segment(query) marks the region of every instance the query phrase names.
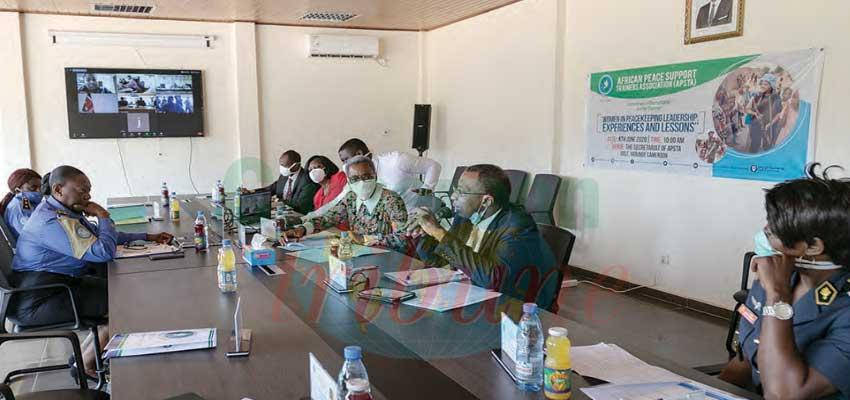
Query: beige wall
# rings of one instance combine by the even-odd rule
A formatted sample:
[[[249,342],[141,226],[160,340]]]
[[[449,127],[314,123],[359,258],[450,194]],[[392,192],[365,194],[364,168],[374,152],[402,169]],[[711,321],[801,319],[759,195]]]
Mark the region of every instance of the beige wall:
[[[609,0],[528,0],[428,34],[428,99],[441,113],[434,134],[440,145],[433,157],[446,162],[445,171],[465,162],[487,160],[532,171],[549,167],[564,176],[568,186],[558,202],[559,223],[575,231],[578,237],[571,264],[643,284],[656,284],[658,289],[722,306],[731,305],[730,295],[739,280],[741,254],[751,248],[752,236],[764,223],[762,191],[769,183],[584,168],[584,113],[588,74],[595,71],[824,46],[827,52],[817,125],[817,160],[850,166],[850,115],[845,94],[850,90],[850,81],[845,76],[850,67],[850,27],[845,16],[850,15],[850,3],[840,0],[801,2],[793,0],[747,1],[745,37],[688,46],[683,45],[684,1],[655,0],[635,1]],[[670,265],[660,265],[661,256],[670,255]],[[517,135],[518,126],[530,128]]]
[[[315,154],[324,154],[340,166],[336,150],[347,138],[358,137],[366,141],[373,151],[410,149],[413,111],[417,96],[419,55],[417,34],[409,32],[335,30],[273,26],[257,26],[257,47],[260,88],[262,150],[263,162],[273,169],[276,178],[279,154],[288,149],[297,149],[304,160]],[[381,39],[382,54],[386,61],[385,67],[374,60],[319,58],[306,58],[306,33],[320,33],[377,36]]]
[[[0,71],[3,77],[0,81],[0,93],[3,94],[0,101],[0,177],[7,177],[9,173],[18,168],[30,167],[31,162],[30,155],[27,103],[20,31],[21,27],[19,13],[0,13],[0,47]]]

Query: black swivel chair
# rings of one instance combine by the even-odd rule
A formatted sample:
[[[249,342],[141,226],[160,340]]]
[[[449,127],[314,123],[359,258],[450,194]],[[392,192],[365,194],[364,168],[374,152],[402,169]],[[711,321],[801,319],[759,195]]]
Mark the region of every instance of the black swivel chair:
[[[554,313],[557,313],[559,309],[558,300],[560,293],[561,287],[564,277],[568,275],[569,262],[576,238],[572,232],[563,228],[556,226],[538,223],[538,229],[542,237],[548,244],[559,266],[557,278],[558,286],[556,292],[555,300],[549,310]]]
[[[743,360],[743,356],[738,339],[738,327],[740,320],[740,314],[736,311],[746,302],[749,295],[749,278],[751,261],[755,254],[754,252],[746,252],[743,258],[741,282],[739,290],[732,295],[736,303],[733,309],[733,314],[730,319],[725,344],[726,351],[730,360],[737,356],[739,360]],[[726,364],[712,365],[696,367],[695,369],[701,372],[711,375],[716,375],[720,373]]]
[[[519,204],[520,199],[523,188],[528,175],[528,173],[524,171],[511,169],[503,170],[508,177],[510,181],[511,187],[511,191],[509,201],[513,204]]]
[[[465,166],[459,166],[455,169],[450,186],[447,191],[435,191],[433,194],[441,199],[448,199],[451,206],[451,197],[455,190],[458,184],[460,178],[463,173],[467,167]]]
[[[534,178],[525,203],[525,207],[538,224],[556,225],[553,214],[555,204],[561,183],[561,179],[559,176],[550,174],[537,174]]]
[[[102,361],[97,327],[106,323],[106,320],[85,320],[80,318],[71,288],[63,284],[55,284],[43,285],[25,288],[17,288],[12,285],[12,261],[14,254],[14,247],[12,247],[11,235],[5,223],[0,217],[0,334],[6,334],[5,324],[8,318],[14,326],[13,335],[29,332],[53,331],[57,330],[66,331],[73,331],[81,329],[89,329],[93,336],[94,342],[96,368],[97,372],[97,390],[105,384],[105,368]],[[9,312],[10,301],[14,295],[21,293],[44,289],[65,289],[61,292],[69,296],[74,313],[73,320],[54,324],[38,326],[28,326],[20,324]],[[29,368],[11,371],[6,376],[3,383],[8,385],[12,379],[17,376],[41,372],[60,370],[69,368],[68,364]],[[79,367],[78,372],[83,375],[83,369]],[[83,366],[79,362],[77,366]]]
[[[106,393],[101,391],[89,389],[86,378],[80,373],[77,380],[80,389],[73,389],[53,390],[23,394],[15,396],[8,385],[8,382],[4,383],[0,383],[0,393],[4,400],[99,400],[107,400],[111,397]],[[0,346],[7,342],[23,340],[46,339],[58,338],[62,339],[66,339],[71,342],[72,348],[77,365],[82,365],[82,352],[80,348],[79,340],[74,332],[68,331],[60,332],[27,333],[7,334],[0,334]]]

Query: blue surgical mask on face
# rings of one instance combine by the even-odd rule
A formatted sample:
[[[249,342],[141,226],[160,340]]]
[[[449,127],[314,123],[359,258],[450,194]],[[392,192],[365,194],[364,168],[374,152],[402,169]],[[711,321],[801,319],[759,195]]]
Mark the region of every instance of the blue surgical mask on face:
[[[41,192],[23,191],[25,192],[19,192],[22,198],[28,200],[33,208],[39,204],[43,200],[43,196]]]
[[[754,251],[757,257],[766,257],[783,254],[774,249],[770,243],[766,234],[762,229],[754,235]],[[801,257],[795,258],[795,266],[798,268],[814,270],[830,270],[842,268],[842,266],[837,265],[830,261],[822,261],[808,260]]]
[[[758,257],[766,257],[781,254],[773,248],[764,230],[759,230],[754,237],[754,251]]]
[[[477,225],[481,222],[489,207],[490,206],[485,206],[483,210],[481,210],[481,206],[479,206],[478,210],[477,210],[471,215],[469,219],[470,221],[473,225]]]

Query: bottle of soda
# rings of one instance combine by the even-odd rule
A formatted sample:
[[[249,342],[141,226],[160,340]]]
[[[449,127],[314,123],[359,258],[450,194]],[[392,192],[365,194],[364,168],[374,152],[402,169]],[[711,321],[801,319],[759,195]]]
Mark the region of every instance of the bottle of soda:
[[[337,257],[341,260],[345,260],[353,258],[352,240],[350,235],[348,231],[344,231],[340,233],[339,246],[337,250]]]
[[[222,293],[227,293],[235,292],[238,286],[237,277],[237,273],[235,265],[235,254],[232,248],[232,243],[230,239],[222,239],[222,246],[219,250],[218,257],[218,265],[217,269],[218,275],[218,286]]]
[[[521,390],[526,391],[535,392],[540,391],[543,381],[543,368],[544,364],[543,353],[543,349],[544,339],[542,331],[541,323],[537,314],[537,305],[534,303],[525,303],[523,306],[523,315],[520,321],[517,339],[516,361],[515,374],[518,386]]]
[[[358,346],[347,346],[344,350],[345,361],[338,376],[339,396],[339,400],[371,400],[369,378],[362,360],[362,349]]]
[[[171,194],[169,211],[171,220],[174,221],[180,221],[180,206],[178,198],[177,200],[176,192],[172,192]]]
[[[207,227],[207,222],[203,211],[198,211],[194,226],[194,241],[196,253],[206,251],[209,247]]]
[[[169,207],[169,200],[170,202],[169,191],[166,182],[163,182],[161,188],[161,203],[163,207]]]
[[[571,374],[570,351],[571,344],[568,336],[568,332],[566,328],[558,327],[553,327],[548,330],[549,336],[546,341],[546,358],[544,366],[544,393],[547,399],[556,400],[568,400],[571,396]]]

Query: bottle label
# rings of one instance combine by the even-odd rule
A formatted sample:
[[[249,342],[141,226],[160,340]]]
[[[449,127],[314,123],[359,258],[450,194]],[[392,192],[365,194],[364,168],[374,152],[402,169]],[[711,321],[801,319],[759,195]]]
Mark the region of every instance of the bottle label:
[[[524,379],[529,379],[533,377],[534,368],[532,363],[528,362],[524,362],[518,361],[516,364],[516,374],[517,378]]]
[[[546,392],[557,394],[566,394],[571,392],[571,369],[554,369],[546,367],[548,368],[544,368],[544,387]]]

